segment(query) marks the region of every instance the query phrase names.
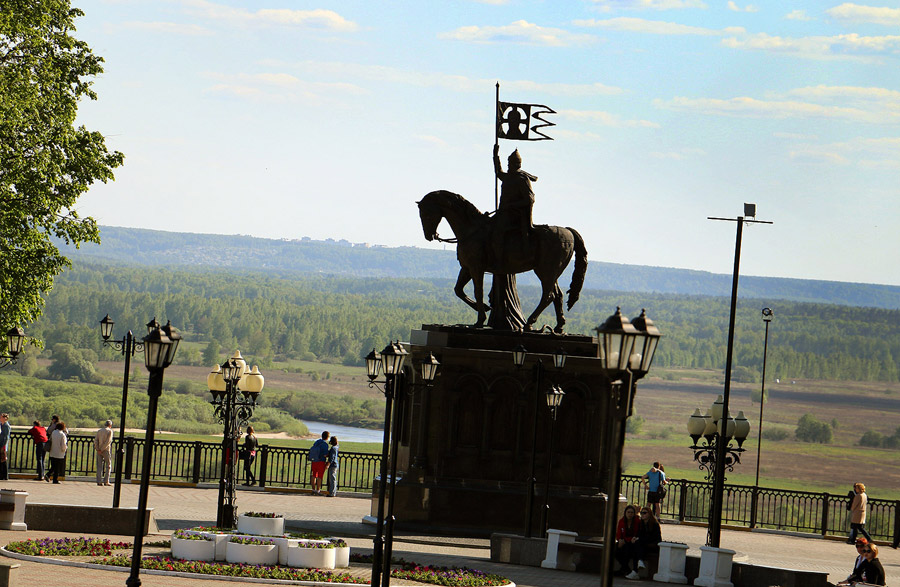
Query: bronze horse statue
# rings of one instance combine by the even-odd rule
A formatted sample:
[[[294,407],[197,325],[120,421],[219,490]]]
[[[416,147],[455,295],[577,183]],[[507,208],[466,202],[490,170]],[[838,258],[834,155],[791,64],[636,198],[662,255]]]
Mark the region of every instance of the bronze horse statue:
[[[531,237],[531,244],[505,252],[498,259],[492,246],[491,231],[493,220],[460,195],[448,191],[441,190],[427,193],[417,204],[425,238],[429,241],[438,239],[437,228],[442,219],[446,219],[455,235],[457,243],[457,257],[461,267],[454,290],[457,296],[479,313],[475,327],[483,327],[489,306],[484,303],[483,279],[485,273],[500,274],[516,274],[534,270],[542,285],[541,299],[524,326],[525,330],[530,330],[546,307],[553,301],[557,319],[555,332],[562,333],[565,322],[563,311],[563,296],[557,281],[575,254],[575,266],[568,294],[567,309],[571,309],[578,299],[583,285],[587,266],[587,252],[582,238],[575,229],[557,226],[535,225]],[[470,298],[463,290],[469,281],[473,282],[475,299]]]

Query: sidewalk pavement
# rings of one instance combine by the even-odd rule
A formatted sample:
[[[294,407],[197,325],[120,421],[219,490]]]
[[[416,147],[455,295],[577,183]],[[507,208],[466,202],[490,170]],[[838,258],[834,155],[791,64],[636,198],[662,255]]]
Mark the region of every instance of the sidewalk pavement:
[[[305,493],[265,491],[251,488],[239,491],[236,502],[240,511],[272,511],[285,514],[287,528],[317,531],[346,538],[351,547],[361,552],[371,551],[373,526],[360,522],[369,512],[371,500],[358,497],[326,498]],[[490,562],[489,540],[421,535],[399,531],[395,537],[393,556],[426,564],[469,567],[506,576],[521,587],[598,586],[599,578],[597,574],[574,573]],[[828,571],[830,582],[835,583],[848,575],[856,554],[854,548],[841,541],[755,531],[723,530],[721,546],[737,551],[734,560],[767,566]],[[175,487],[151,486],[148,501],[162,534],[168,534],[177,528],[201,525],[211,526],[215,523],[218,487]],[[70,479],[57,485],[27,480],[3,481],[3,487],[29,491],[28,502],[112,506],[112,488]],[[68,585],[123,585],[128,573],[70,567],[56,567]],[[663,524],[663,539],[688,544],[690,555],[697,555],[706,538],[706,527]],[[16,561],[22,566],[14,571],[18,584],[44,584],[48,576],[59,574],[42,563]],[[226,581],[214,579],[189,579],[142,574],[142,583],[148,587],[226,585]],[[880,546],[880,559],[886,571],[888,585],[900,585],[900,551]],[[64,535],[42,531],[14,532],[0,530],[0,544],[22,539]],[[138,484],[127,484],[122,487],[121,504],[124,508],[137,506]],[[647,581],[633,581],[617,578],[614,585],[655,585]],[[132,540],[117,535],[114,540]],[[392,579],[392,584],[403,584]]]

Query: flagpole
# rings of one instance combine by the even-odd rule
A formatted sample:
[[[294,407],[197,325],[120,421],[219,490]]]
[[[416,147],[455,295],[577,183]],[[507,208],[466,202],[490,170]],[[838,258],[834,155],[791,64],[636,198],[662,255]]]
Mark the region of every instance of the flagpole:
[[[499,80],[496,84],[495,109],[495,147],[499,145]],[[495,213],[499,207],[499,201],[498,184],[499,180],[495,172]]]

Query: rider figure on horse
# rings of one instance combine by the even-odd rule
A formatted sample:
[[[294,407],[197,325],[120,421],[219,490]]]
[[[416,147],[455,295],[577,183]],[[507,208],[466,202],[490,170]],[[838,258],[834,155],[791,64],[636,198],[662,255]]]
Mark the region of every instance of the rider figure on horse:
[[[495,255],[499,258],[503,257],[506,249],[527,254],[531,231],[533,227],[532,212],[534,201],[534,194],[531,183],[537,181],[537,177],[521,169],[521,157],[516,149],[508,158],[508,171],[503,173],[499,156],[499,144],[494,144],[493,159],[496,177],[502,182],[499,204],[493,223],[492,245]],[[508,241],[513,245],[508,248],[504,246]]]

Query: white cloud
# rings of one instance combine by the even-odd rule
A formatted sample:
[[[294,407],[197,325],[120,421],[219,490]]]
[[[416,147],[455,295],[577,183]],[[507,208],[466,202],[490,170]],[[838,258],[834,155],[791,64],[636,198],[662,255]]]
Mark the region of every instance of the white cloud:
[[[788,95],[825,100],[851,100],[857,102],[880,102],[889,107],[900,107],[900,91],[876,87],[832,86],[819,85],[793,89],[787,92]]]
[[[519,20],[505,26],[465,26],[452,31],[440,34],[438,38],[443,38],[476,43],[511,43],[559,47],[588,44],[596,41],[595,36],[571,33],[562,29],[543,27],[523,20]]]
[[[214,34],[208,29],[198,25],[167,22],[147,22],[129,21],[117,26],[123,29],[140,30],[156,33],[173,34],[187,36],[204,36]]]
[[[205,90],[209,93],[227,95],[259,102],[282,103],[302,102],[307,103],[322,103],[326,96],[345,95],[350,94],[359,95],[367,92],[355,84],[341,83],[307,82],[291,74],[275,72],[274,73],[240,74],[206,73],[204,76],[216,82]]]
[[[577,20],[572,23],[577,26],[603,28],[613,30],[662,35],[689,35],[712,36],[726,34],[722,31],[670,22],[650,20],[632,17],[616,17],[618,18],[603,19]],[[730,29],[727,34],[738,34],[740,30]]]
[[[692,8],[705,8],[708,6],[701,0],[593,0],[596,9],[602,12],[610,12],[616,10],[632,10],[639,9],[666,10]]]
[[[209,19],[226,21],[238,26],[281,26],[301,28],[327,30],[339,32],[352,32],[358,30],[358,25],[346,19],[334,11],[324,9],[306,10],[276,9],[262,9],[254,11],[217,4],[206,0],[183,0],[184,5],[195,15]]]
[[[824,11],[830,16],[836,19],[848,22],[857,23],[868,23],[885,25],[890,26],[900,26],[900,8],[879,7],[860,5],[852,3],[845,3]]]
[[[339,62],[311,61],[288,63],[277,61],[265,61],[264,65],[275,68],[292,68],[318,76],[323,76],[425,87],[436,87],[458,92],[484,92],[486,88],[493,88],[497,79],[481,79],[441,73],[413,71],[386,66]],[[501,86],[504,92],[510,91],[537,94],[574,97],[619,95],[625,93],[622,88],[605,85],[601,83],[583,84],[543,83],[526,80],[500,80]]]
[[[858,137],[847,141],[825,144],[816,144],[812,143],[801,145],[790,151],[790,157],[795,160],[810,163],[816,163],[839,164],[843,165],[854,164],[861,168],[879,170],[895,170],[900,169],[900,137],[890,137],[876,138]]]
[[[617,115],[602,111],[588,111],[566,110],[560,110],[558,115],[582,123],[591,123],[598,124],[602,126],[617,128],[660,128],[659,124],[651,121],[643,120],[630,120],[621,118]]]
[[[850,34],[831,36],[814,36],[797,38],[773,36],[763,33],[759,33],[740,38],[732,37],[721,40],[723,45],[734,49],[756,50],[787,54],[809,59],[870,59],[880,55],[900,53],[900,36],[861,36],[857,34]]]
[[[753,5],[747,5],[743,8],[739,7],[733,0],[729,0],[727,4],[728,8],[733,11],[740,12],[746,12],[750,13],[757,12],[758,8]]]
[[[727,99],[676,97],[669,101],[655,100],[653,104],[659,107],[708,115],[754,118],[784,119],[795,118],[823,118],[875,124],[900,124],[900,111],[892,111],[881,109],[868,109],[785,100],[761,100],[749,97],[739,97]]]
[[[809,21],[813,19],[803,10],[793,10],[784,17],[786,19],[792,20]]]

